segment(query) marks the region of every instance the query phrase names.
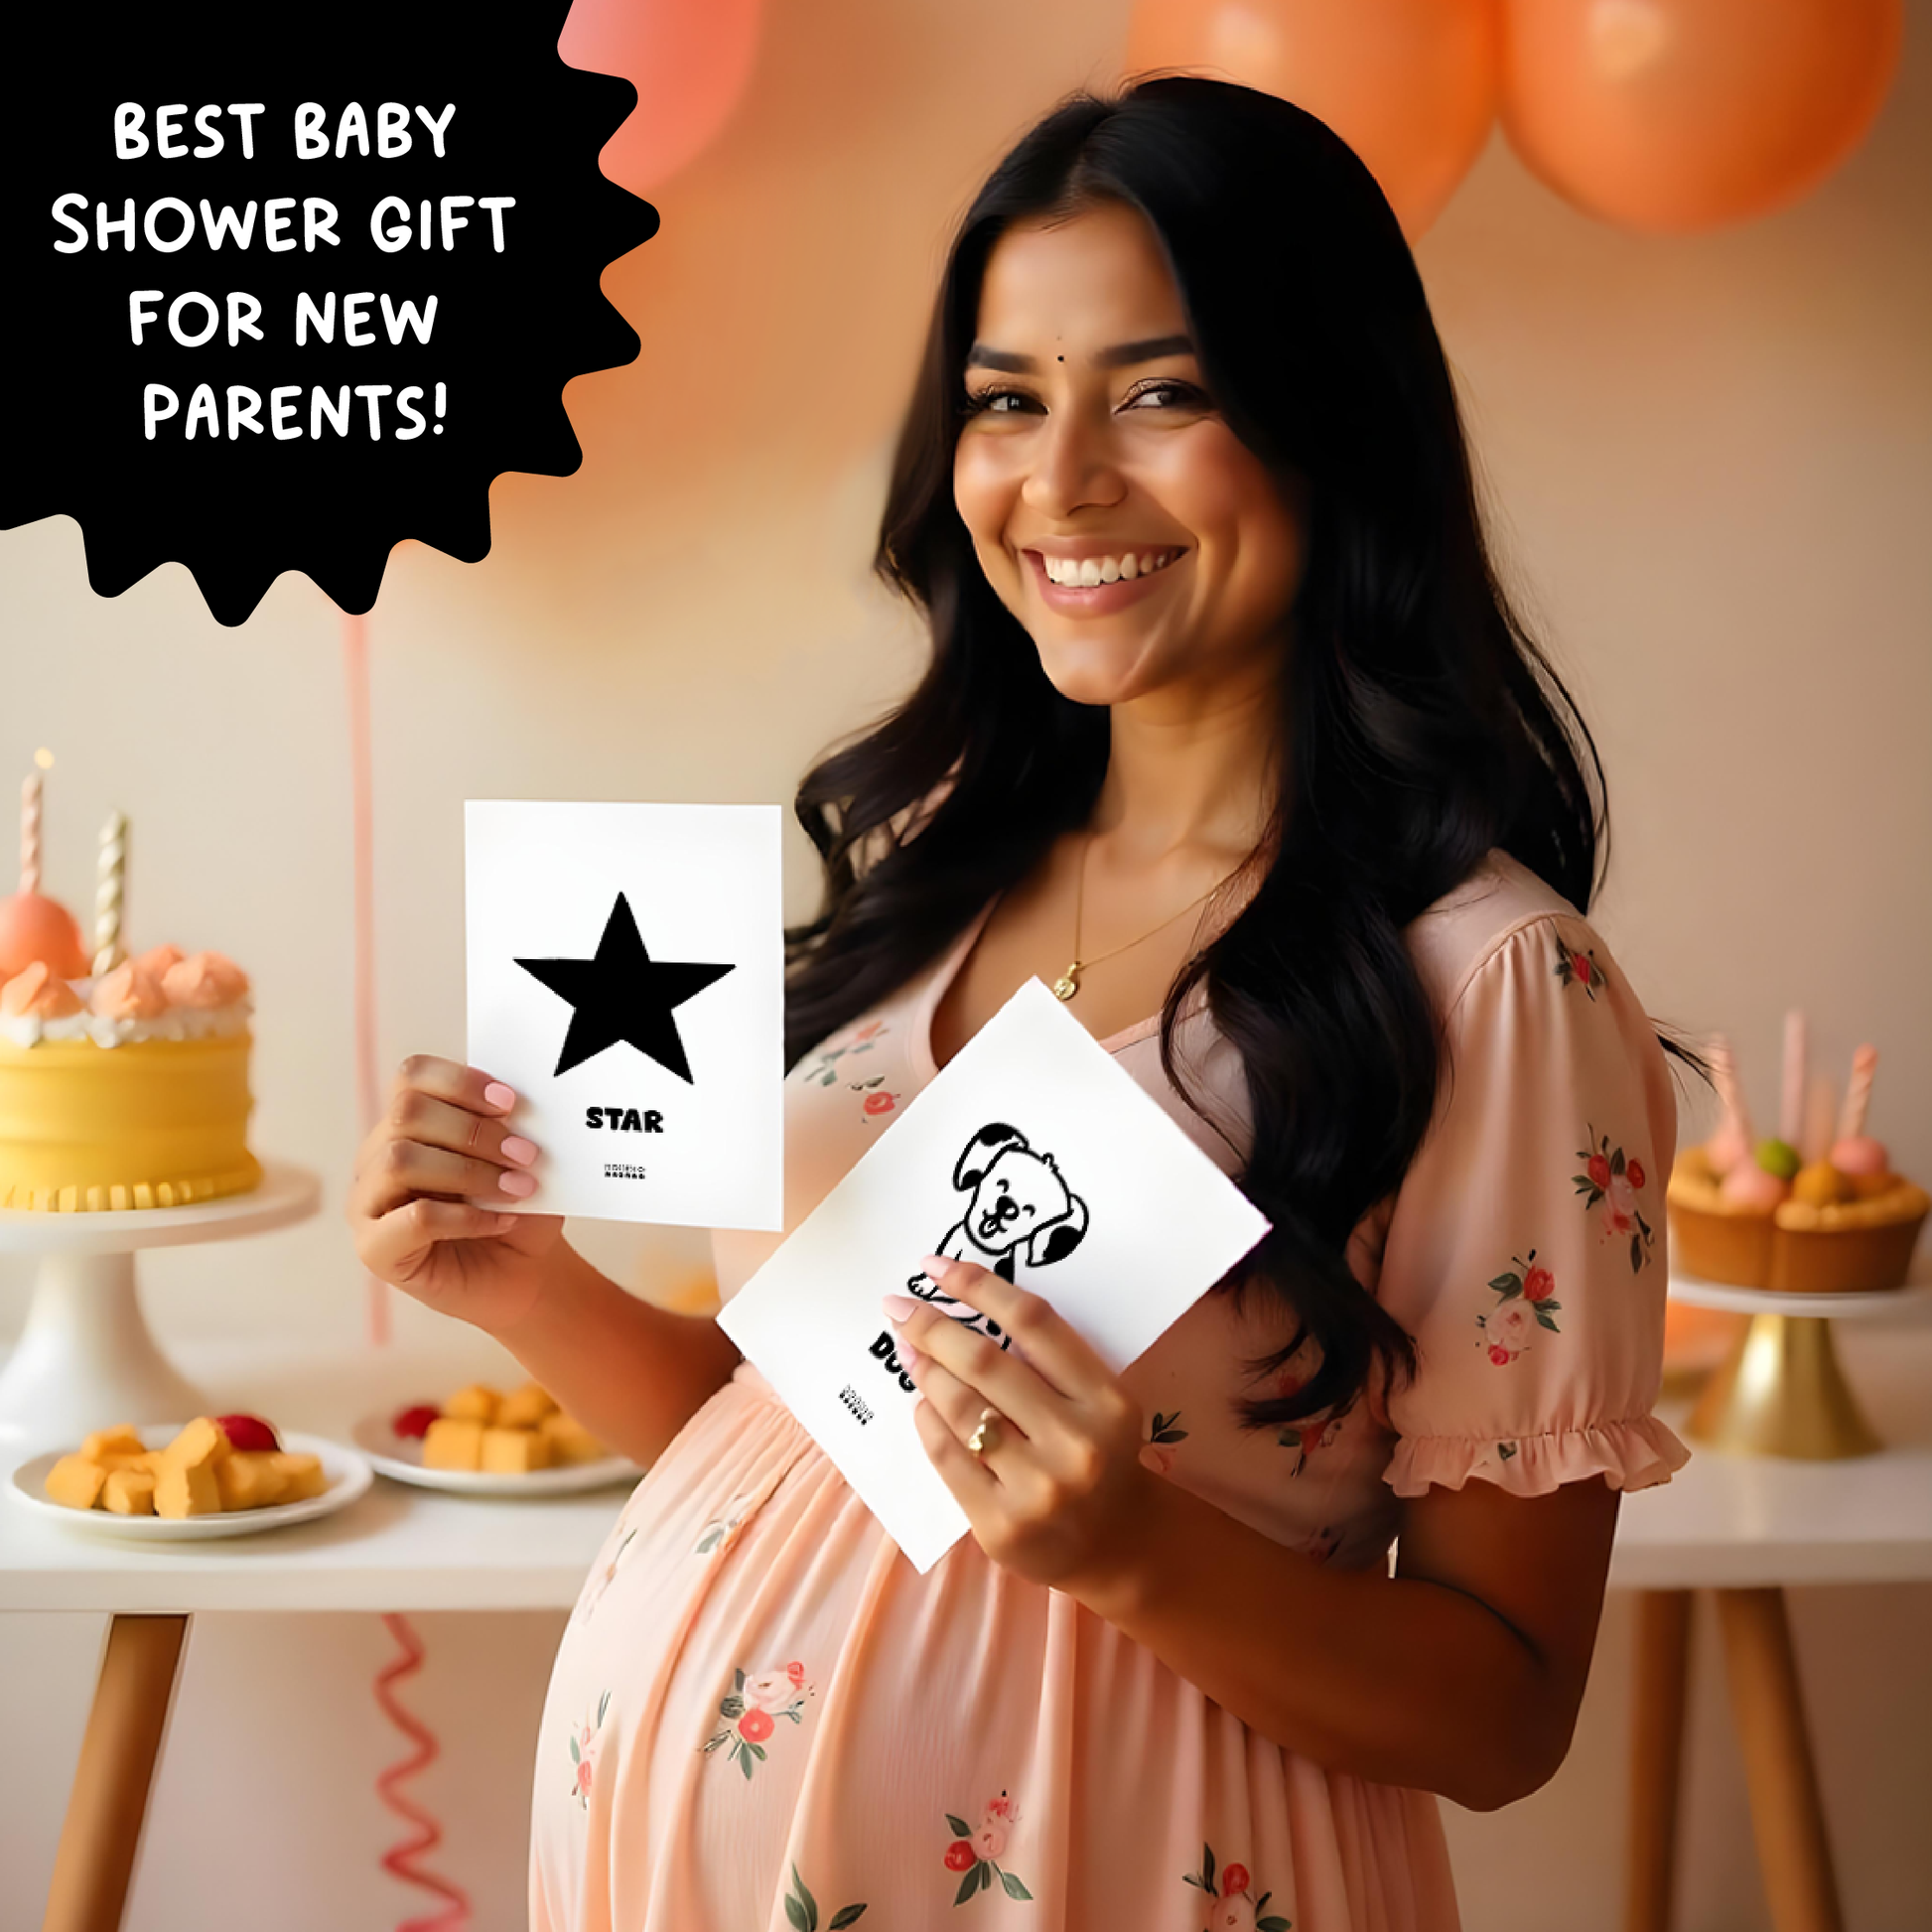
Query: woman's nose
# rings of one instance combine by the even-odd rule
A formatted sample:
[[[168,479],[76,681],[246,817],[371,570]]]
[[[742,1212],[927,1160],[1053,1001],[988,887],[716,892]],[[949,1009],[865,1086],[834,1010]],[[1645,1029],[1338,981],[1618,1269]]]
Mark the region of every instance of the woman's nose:
[[[1078,410],[1066,409],[1049,416],[1033,442],[1033,463],[1022,492],[1030,507],[1046,517],[1061,519],[1086,505],[1109,505],[1119,500],[1125,484],[1113,457],[1106,428],[1092,424]]]

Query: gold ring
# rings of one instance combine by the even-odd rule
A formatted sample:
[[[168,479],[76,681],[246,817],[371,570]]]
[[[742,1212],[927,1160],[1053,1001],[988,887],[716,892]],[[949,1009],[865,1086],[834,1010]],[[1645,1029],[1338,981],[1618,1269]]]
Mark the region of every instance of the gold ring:
[[[982,1410],[977,1426],[965,1445],[975,1457],[983,1457],[998,1442],[997,1426],[1001,1419],[997,1411],[990,1406]]]

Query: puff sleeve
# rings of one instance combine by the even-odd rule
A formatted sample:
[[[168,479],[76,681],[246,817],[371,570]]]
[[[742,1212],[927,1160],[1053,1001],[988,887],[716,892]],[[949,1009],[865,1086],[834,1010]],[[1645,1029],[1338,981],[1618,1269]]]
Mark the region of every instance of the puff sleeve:
[[[1651,1412],[1661,1381],[1667,1268],[1664,1196],[1676,1136],[1676,1103],[1662,1052],[1645,1013],[1600,940],[1582,918],[1545,913],[1505,933],[1450,994],[1437,1112],[1389,1216],[1376,1295],[1418,1343],[1418,1374],[1385,1396],[1386,1422],[1397,1441],[1383,1479],[1402,1497],[1479,1477],[1526,1496],[1601,1473],[1612,1487],[1635,1489],[1668,1480],[1690,1453]]]

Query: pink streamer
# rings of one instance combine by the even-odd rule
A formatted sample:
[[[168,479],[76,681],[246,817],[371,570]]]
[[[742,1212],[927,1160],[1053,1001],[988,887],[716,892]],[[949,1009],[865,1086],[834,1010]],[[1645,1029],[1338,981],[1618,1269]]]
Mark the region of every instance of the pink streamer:
[[[370,711],[366,621],[364,617],[343,614],[342,630],[346,691],[352,814],[352,859],[353,1035],[358,1114],[365,1135],[374,1125],[380,1109],[376,1056],[373,931],[373,830]],[[365,1277],[365,1336],[372,1345],[385,1345],[391,1336],[388,1285],[369,1275]]]
[[[414,1836],[389,1850],[380,1862],[391,1874],[446,1901],[441,1909],[400,1923],[396,1932],[461,1932],[472,1923],[472,1902],[460,1886],[419,1868],[418,1862],[441,1843],[443,1834],[435,1818],[400,1792],[399,1787],[437,1760],[441,1748],[435,1735],[391,1693],[390,1685],[419,1673],[425,1651],[407,1619],[399,1614],[384,1613],[382,1622],[401,1650],[375,1677],[375,1698],[392,1725],[415,1743],[415,1752],[387,1768],[377,1779],[378,1794],[386,1809],[415,1828]]]

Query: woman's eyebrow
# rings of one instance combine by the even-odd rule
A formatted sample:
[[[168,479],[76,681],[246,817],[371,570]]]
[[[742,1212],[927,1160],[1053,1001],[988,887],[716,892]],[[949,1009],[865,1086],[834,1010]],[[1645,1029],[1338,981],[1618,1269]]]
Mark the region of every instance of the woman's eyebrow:
[[[1168,356],[1196,353],[1191,340],[1185,334],[1169,336],[1117,345],[1096,351],[1090,360],[1099,369],[1113,369]],[[997,349],[975,343],[966,356],[966,367],[984,367],[1009,373],[1033,373],[1038,368],[1035,357]]]

